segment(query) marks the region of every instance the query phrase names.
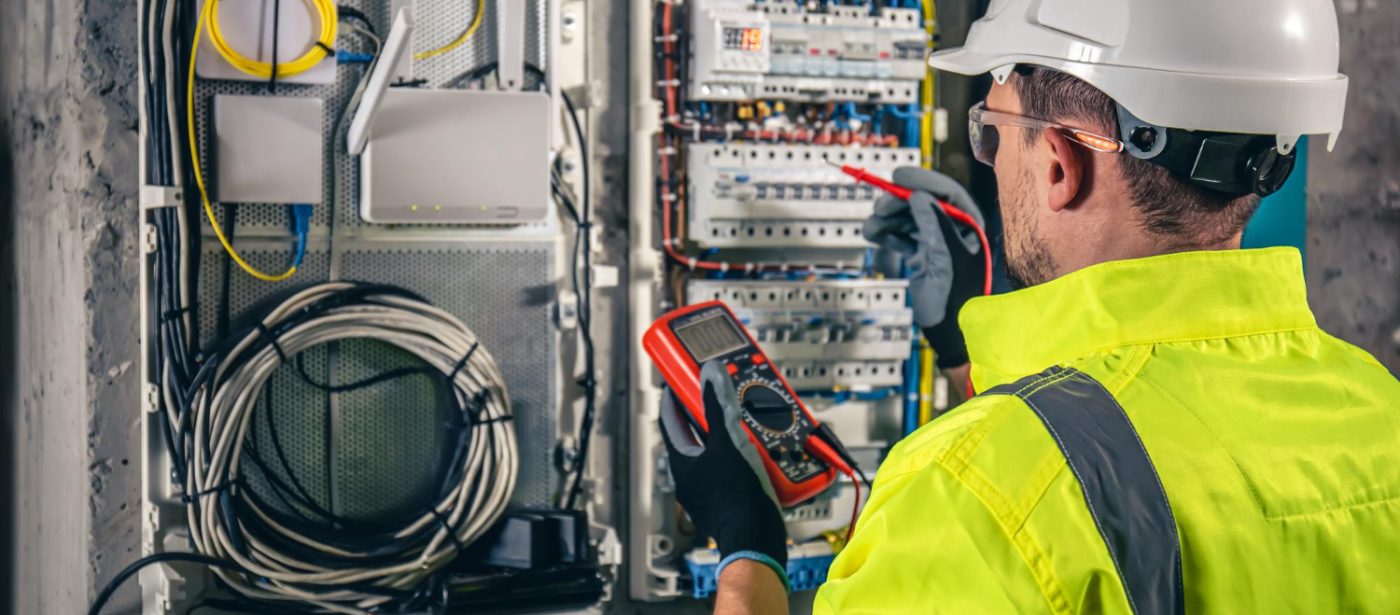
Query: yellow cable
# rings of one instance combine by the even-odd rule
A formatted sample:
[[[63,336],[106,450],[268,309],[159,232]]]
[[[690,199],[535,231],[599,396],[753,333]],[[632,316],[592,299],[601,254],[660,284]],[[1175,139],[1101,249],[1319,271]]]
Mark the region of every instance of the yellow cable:
[[[195,80],[195,67],[201,33],[208,14],[206,9],[197,22],[189,65],[187,96],[187,127],[189,135],[189,146],[193,170],[203,206],[216,236],[223,247],[236,264],[250,275],[260,280],[271,282],[286,280],[296,273],[297,267],[293,265],[283,273],[275,275],[265,273],[255,268],[242,258],[227,239],[216,217],[208,196],[200,165],[196,133],[194,100]],[[217,0],[210,0],[206,7],[216,4]]]
[[[926,424],[933,419],[933,410],[934,384],[936,373],[935,357],[927,341],[922,339],[920,351],[920,368],[918,390],[919,397],[918,418],[918,425]]]
[[[935,94],[935,74],[931,67],[927,67],[922,87],[923,112],[920,119],[921,131],[921,156],[924,169],[933,169],[936,164],[934,157],[934,118],[936,101]],[[920,351],[919,398],[918,421],[920,425],[926,424],[933,419],[933,403],[935,379],[937,375],[934,353],[926,340],[922,340]],[[922,4],[925,30],[930,50],[934,47],[934,36],[936,32],[936,0],[923,0]]]
[[[923,111],[920,122],[921,126],[921,155],[924,169],[934,169],[934,117],[936,101],[935,96],[935,75],[932,67],[927,67],[925,79],[922,86],[922,95]],[[925,30],[931,52],[935,45],[934,38],[936,31],[936,0],[923,0],[922,4]]]
[[[485,0],[477,0],[475,13],[471,22],[467,29],[453,41],[441,47],[427,51],[414,53],[413,60],[422,60],[438,56],[453,50],[465,43],[477,30],[482,22],[485,6]]]
[[[320,22],[320,30],[316,43],[296,59],[286,62],[278,62],[276,68],[278,78],[291,77],[307,71],[326,59],[335,45],[338,25],[338,14],[334,0],[306,0],[313,12],[317,14]],[[241,71],[255,77],[270,79],[273,75],[273,64],[246,57],[230,46],[224,38],[218,21],[218,7],[221,0],[207,0],[201,13],[201,21],[207,22],[209,37],[214,48],[226,62]]]

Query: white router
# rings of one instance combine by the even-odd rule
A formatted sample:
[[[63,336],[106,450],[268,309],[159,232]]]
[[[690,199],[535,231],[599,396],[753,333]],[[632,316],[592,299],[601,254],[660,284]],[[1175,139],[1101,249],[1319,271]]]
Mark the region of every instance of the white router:
[[[545,92],[518,92],[523,80],[523,36],[497,36],[502,42],[498,75],[501,86],[515,91],[468,91],[402,87],[389,88],[392,73],[407,51],[413,25],[410,7],[403,7],[395,17],[384,51],[370,74],[364,97],[353,117],[347,137],[348,154],[361,157],[360,214],[366,222],[402,224],[518,224],[543,220],[549,209],[551,100]],[[523,25],[524,3],[503,2],[502,30]]]

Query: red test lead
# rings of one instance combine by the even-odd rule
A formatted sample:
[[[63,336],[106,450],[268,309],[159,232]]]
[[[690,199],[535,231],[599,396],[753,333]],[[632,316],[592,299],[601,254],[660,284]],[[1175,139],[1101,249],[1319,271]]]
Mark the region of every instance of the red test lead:
[[[990,295],[992,284],[992,263],[989,240],[977,220],[966,212],[935,196],[935,201],[950,218],[973,229],[978,237],[984,257],[984,276],[983,295]],[[908,201],[914,191],[869,172],[862,168],[841,164],[827,160],[825,162],[858,181],[878,188],[897,198]]]

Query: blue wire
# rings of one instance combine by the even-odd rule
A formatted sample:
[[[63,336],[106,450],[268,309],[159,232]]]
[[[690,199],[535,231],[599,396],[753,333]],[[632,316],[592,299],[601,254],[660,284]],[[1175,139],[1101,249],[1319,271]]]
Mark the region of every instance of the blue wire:
[[[292,267],[299,267],[303,262],[308,241],[310,222],[315,209],[309,204],[294,204],[288,206],[288,212],[291,219],[292,230],[296,238],[296,247],[292,262]]]

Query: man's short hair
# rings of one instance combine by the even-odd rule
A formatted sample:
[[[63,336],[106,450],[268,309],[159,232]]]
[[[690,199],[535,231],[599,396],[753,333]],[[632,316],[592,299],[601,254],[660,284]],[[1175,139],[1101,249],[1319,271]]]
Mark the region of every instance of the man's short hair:
[[[1260,199],[1253,195],[1235,197],[1197,186],[1175,176],[1166,169],[1124,153],[1119,158],[1133,201],[1143,215],[1145,227],[1151,233],[1187,244],[1211,245],[1226,241],[1242,230],[1257,209]],[[1072,75],[1041,67],[1019,65],[1014,86],[1026,116],[1051,121],[1062,122],[1111,135],[1118,135],[1117,107],[1110,97],[1092,85]],[[1028,144],[1034,144],[1041,136],[1033,131],[1023,131]]]

